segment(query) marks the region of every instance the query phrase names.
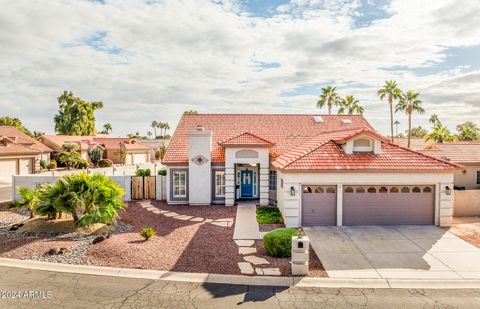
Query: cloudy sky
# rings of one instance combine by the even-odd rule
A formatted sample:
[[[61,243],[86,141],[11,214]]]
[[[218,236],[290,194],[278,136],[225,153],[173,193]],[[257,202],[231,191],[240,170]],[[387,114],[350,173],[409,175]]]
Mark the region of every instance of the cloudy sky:
[[[145,135],[152,120],[167,121],[173,129],[184,110],[193,109],[203,113],[317,113],[315,102],[323,86],[335,85],[341,95],[354,94],[365,106],[365,115],[375,127],[384,133],[388,132],[388,106],[377,98],[376,91],[387,79],[395,79],[403,90],[411,89],[420,92],[427,114],[415,117],[414,124],[428,126],[428,116],[434,112],[451,128],[461,121],[480,119],[480,1],[462,0],[362,0],[352,1],[330,0],[199,0],[91,1],[0,0],[0,113],[21,118],[30,130],[54,132],[53,117],[57,110],[56,98],[66,89],[87,100],[102,100],[106,107],[97,113],[97,127],[107,122],[112,123],[114,136],[137,131]],[[401,130],[406,129],[406,117],[397,113]]]

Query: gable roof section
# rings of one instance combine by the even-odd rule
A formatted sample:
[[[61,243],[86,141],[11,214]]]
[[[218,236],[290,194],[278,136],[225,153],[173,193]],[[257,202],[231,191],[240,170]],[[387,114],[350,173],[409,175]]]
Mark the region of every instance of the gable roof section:
[[[265,146],[269,147],[273,145],[273,143],[262,138],[258,136],[248,132],[244,132],[236,135],[232,137],[219,142],[219,145],[224,146],[222,147],[229,146],[245,146],[250,145],[261,146]]]
[[[50,148],[12,126],[0,126],[0,137],[4,137],[10,141],[7,146],[0,146],[0,154],[7,154],[11,155],[16,154],[37,154],[51,152],[53,151]]]
[[[279,156],[272,164],[276,167],[283,170],[389,170],[393,171],[398,170],[427,170],[431,171],[446,170],[454,170],[462,168],[455,164],[425,155],[421,153],[407,149],[389,142],[382,142],[382,154],[366,153],[362,153],[346,154],[343,149],[336,141],[340,141],[347,140],[360,133],[356,131],[351,131],[339,132],[335,134],[324,134]],[[388,140],[388,138],[384,137],[381,140]],[[382,136],[376,132],[374,133],[380,137]]]
[[[224,162],[224,148],[218,143],[235,136],[247,132],[252,132],[256,135],[274,144],[270,149],[271,153],[277,156],[297,146],[307,142],[322,133],[359,129],[364,127],[373,128],[362,115],[322,115],[323,122],[315,122],[314,117],[319,115],[308,114],[194,114],[192,115],[183,115],[174,133],[162,162],[166,164],[181,163],[188,163],[188,134],[196,129],[197,125],[202,125],[206,131],[212,131],[212,163],[219,163]],[[350,119],[352,123],[344,123],[342,119]]]
[[[459,142],[455,143],[438,143],[431,145],[421,152],[428,155],[453,162],[457,163],[472,164],[480,164],[480,142]]]
[[[56,145],[59,150],[66,143],[75,143],[79,145],[81,150],[86,150],[91,147],[100,146],[108,150],[115,150],[120,149],[120,144],[125,145],[125,149],[133,151],[136,150],[140,151],[141,150],[149,151],[151,149],[149,147],[136,143],[135,139],[116,137],[109,137],[105,135],[83,136],[57,135],[45,135],[41,137],[47,139]]]

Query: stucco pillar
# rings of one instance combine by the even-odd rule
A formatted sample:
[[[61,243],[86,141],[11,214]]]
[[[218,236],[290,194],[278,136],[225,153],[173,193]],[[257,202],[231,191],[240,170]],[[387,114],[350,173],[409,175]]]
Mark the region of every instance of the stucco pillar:
[[[336,220],[337,222],[337,226],[342,226],[343,224],[343,184],[337,184],[337,216]]]
[[[438,225],[442,227],[446,227],[451,226],[453,218],[453,183],[440,183],[439,194],[436,195],[439,200],[439,209],[438,213],[439,219]],[[447,185],[450,189],[451,194],[447,196],[446,189]]]
[[[260,205],[263,206],[267,206],[269,203],[269,170],[267,165],[267,167],[260,165]]]
[[[234,206],[235,200],[235,179],[234,168],[232,167],[225,167],[225,206]]]

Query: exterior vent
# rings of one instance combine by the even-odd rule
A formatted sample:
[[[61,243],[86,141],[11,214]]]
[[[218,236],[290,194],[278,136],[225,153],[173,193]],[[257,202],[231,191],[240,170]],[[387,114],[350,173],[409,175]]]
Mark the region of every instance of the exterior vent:
[[[324,121],[322,117],[320,116],[314,116],[314,121],[317,123],[323,123]]]
[[[196,126],[196,130],[202,132],[200,131],[204,131],[204,129],[203,125],[200,125],[200,124]]]
[[[344,119],[341,121],[345,124],[352,124],[352,123],[351,119]]]

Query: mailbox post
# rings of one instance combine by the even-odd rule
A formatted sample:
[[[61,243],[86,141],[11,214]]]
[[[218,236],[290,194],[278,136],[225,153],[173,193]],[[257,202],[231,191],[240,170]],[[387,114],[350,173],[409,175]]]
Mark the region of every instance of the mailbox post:
[[[292,275],[308,275],[309,250],[310,242],[308,237],[304,236],[300,238],[297,236],[292,236],[292,246],[291,265]]]

